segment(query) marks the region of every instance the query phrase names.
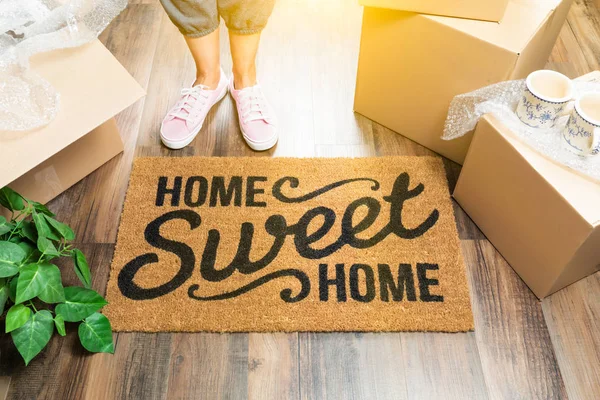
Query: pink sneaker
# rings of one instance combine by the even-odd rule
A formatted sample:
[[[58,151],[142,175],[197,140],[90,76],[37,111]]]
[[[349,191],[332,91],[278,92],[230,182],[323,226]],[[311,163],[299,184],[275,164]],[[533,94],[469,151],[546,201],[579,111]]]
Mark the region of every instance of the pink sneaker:
[[[168,113],[162,122],[160,133],[161,139],[164,145],[172,149],[180,149],[192,142],[202,128],[205,119],[210,109],[226,95],[228,88],[228,80],[221,69],[220,81],[216,89],[212,90],[203,85],[199,85],[189,88],[184,88],[181,92],[181,98]]]
[[[233,77],[229,85],[229,90],[236,103],[240,126],[243,136],[249,147],[256,151],[262,151],[270,149],[277,143],[278,135],[275,124],[276,124],[274,113],[271,107],[258,84],[254,86],[238,90],[234,88]]]

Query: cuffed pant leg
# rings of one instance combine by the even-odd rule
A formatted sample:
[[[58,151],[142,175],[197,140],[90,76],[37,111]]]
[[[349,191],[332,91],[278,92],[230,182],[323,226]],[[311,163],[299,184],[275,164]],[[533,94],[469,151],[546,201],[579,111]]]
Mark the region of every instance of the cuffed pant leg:
[[[227,27],[231,32],[238,34],[253,34],[262,31],[266,25],[274,7],[275,0],[217,0],[219,13],[224,20]]]
[[[175,24],[182,34],[188,37],[199,37],[207,35],[216,30],[219,26],[220,21],[217,0],[159,0],[172,22]]]

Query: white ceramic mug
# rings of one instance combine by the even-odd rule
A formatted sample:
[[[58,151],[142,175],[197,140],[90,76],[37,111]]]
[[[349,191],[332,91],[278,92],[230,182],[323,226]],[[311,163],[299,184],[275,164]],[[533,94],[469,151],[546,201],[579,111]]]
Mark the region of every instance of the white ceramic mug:
[[[527,77],[526,84],[526,88],[517,107],[516,113],[522,122],[534,128],[552,128],[560,117],[569,114],[569,103],[573,100],[574,91],[572,81],[564,75],[554,71],[548,70],[540,70],[532,73]]]
[[[600,93],[589,93],[580,97],[575,103],[575,107],[565,128],[562,135],[565,143],[568,149],[577,154],[583,156],[597,156],[600,152]]]

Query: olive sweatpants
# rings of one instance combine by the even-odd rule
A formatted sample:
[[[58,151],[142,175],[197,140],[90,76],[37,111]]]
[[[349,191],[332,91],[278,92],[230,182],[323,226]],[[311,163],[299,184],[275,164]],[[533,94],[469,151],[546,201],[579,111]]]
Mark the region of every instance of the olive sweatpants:
[[[177,26],[183,35],[190,37],[200,37],[210,34],[219,27],[220,20],[222,16],[228,29],[232,32],[238,34],[251,34],[260,32],[266,25],[273,8],[275,0],[160,0],[171,21]]]

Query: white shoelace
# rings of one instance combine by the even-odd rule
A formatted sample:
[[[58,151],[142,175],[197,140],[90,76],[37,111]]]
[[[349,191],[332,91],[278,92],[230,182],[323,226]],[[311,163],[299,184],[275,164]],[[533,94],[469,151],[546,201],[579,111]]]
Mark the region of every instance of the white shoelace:
[[[198,85],[191,88],[185,88],[181,90],[181,94],[182,98],[180,100],[168,114],[172,117],[181,119],[185,121],[188,121],[196,117],[194,113],[192,113],[193,109],[198,107],[198,102],[200,102],[199,106],[204,108],[210,95],[208,92],[209,87],[204,85]]]
[[[239,99],[243,106],[240,110],[240,116],[244,123],[246,123],[257,120],[264,120],[269,123],[272,122],[265,97],[259,85],[255,85],[255,86],[243,89],[239,92]]]

